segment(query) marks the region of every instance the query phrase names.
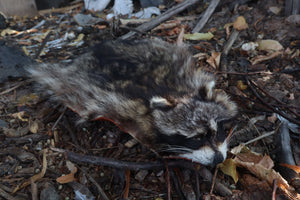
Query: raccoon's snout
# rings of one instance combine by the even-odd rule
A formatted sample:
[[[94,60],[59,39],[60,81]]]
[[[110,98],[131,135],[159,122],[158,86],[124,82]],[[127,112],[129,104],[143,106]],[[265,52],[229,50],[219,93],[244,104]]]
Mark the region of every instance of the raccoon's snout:
[[[225,140],[224,142],[218,145],[216,149],[210,146],[204,146],[197,150],[195,150],[189,153],[181,154],[180,157],[182,157],[190,159],[194,162],[196,162],[200,163],[204,165],[211,165],[213,166],[218,164],[222,162],[226,159],[227,155],[227,144]]]
[[[222,153],[217,151],[218,152],[215,152],[214,158],[212,164],[212,165],[216,165],[223,162],[225,159],[226,158],[224,158]]]

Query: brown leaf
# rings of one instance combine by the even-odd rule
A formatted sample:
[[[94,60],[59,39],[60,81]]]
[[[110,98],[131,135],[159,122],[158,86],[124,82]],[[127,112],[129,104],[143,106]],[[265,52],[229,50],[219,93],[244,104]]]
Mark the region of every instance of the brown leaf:
[[[45,173],[46,173],[47,165],[47,158],[46,160],[47,154],[46,156],[47,150],[45,149],[43,153],[43,165],[42,169],[40,173],[35,175],[30,178],[25,182],[19,186],[15,187],[12,193],[14,193],[21,189],[26,187],[27,186],[31,184],[31,181],[35,182],[39,180],[44,177]]]
[[[269,156],[263,156],[259,154],[253,152],[243,145],[241,145],[231,150],[233,151],[230,151],[237,156],[234,158],[234,162],[235,160],[237,166],[241,167],[246,169],[256,176],[262,180],[266,180],[270,186],[273,185],[273,181],[276,179],[279,188],[286,193],[287,196],[291,197],[291,199],[300,199],[300,194],[297,193],[293,187],[289,185],[287,181],[277,172],[273,169],[272,170],[273,164],[273,162]]]
[[[219,167],[220,169],[223,173],[228,175],[232,177],[235,183],[237,183],[238,179],[238,174],[236,170],[236,165],[233,159],[226,159],[223,163],[219,164]]]
[[[248,25],[244,17],[243,16],[239,16],[234,23],[233,26],[236,30],[241,31],[247,29],[248,29]]]
[[[219,67],[221,55],[221,53],[215,52],[213,52],[211,57],[205,61],[209,64],[209,65],[215,69],[218,69]]]
[[[285,163],[281,163],[280,165],[291,169],[298,173],[300,173],[300,167],[299,166],[291,165]]]
[[[30,124],[29,127],[30,132],[35,133],[37,133],[39,128],[39,124],[37,120],[29,123]]]
[[[241,90],[246,90],[247,89],[247,85],[244,84],[243,81],[239,80],[237,82],[237,87]]]
[[[70,174],[65,175],[57,178],[56,181],[59,183],[63,184],[68,183],[74,181],[75,177],[74,179],[74,173],[70,173]]]
[[[27,126],[25,127],[19,127],[16,129],[3,127],[3,132],[6,137],[20,137],[28,134],[29,132],[29,127]]]
[[[74,175],[77,171],[77,169],[73,163],[69,161],[66,161],[66,164],[68,168],[71,173],[68,174],[57,178],[56,181],[62,184],[68,183],[74,181],[75,177],[74,179]]]
[[[278,41],[274,40],[262,40],[257,42],[258,44],[258,49],[264,51],[279,51],[283,49],[283,47]]]
[[[251,60],[252,65],[254,65],[262,62],[268,60],[272,59],[282,54],[282,53],[281,51],[277,51],[275,52],[270,54],[266,56],[258,56]]]

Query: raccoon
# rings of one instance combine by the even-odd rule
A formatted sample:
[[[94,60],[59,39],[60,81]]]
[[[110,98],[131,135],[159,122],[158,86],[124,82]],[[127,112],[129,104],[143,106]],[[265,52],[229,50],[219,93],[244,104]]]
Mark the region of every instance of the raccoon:
[[[144,39],[142,40],[106,41],[94,46],[86,53],[80,56],[67,66],[63,64],[42,64],[28,69],[32,78],[43,86],[46,90],[51,92],[56,99],[78,113],[84,120],[97,119],[109,119],[144,145],[157,153],[168,153],[172,156],[185,158],[206,165],[215,165],[223,161],[226,157],[227,148],[226,135],[222,126],[224,121],[232,119],[237,114],[237,107],[224,92],[214,89],[215,83],[215,77],[196,68],[194,60],[186,47],[171,44],[158,39]]]

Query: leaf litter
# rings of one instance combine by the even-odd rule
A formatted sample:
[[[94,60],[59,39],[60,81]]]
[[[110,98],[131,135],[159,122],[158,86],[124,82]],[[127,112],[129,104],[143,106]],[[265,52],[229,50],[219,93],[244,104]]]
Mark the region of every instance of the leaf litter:
[[[176,20],[166,22],[166,26],[161,26],[157,29],[147,32],[171,42],[175,42],[178,35],[184,26],[184,43],[190,45],[199,65],[204,69],[219,76],[218,87],[225,89],[239,105],[240,114],[237,118],[238,127],[229,144],[232,149],[242,143],[247,143],[248,148],[239,146],[240,151],[232,151],[219,167],[222,172],[217,173],[214,194],[208,194],[212,183],[207,181],[204,174],[199,169],[205,169],[195,164],[192,168],[177,168],[171,177],[171,182],[179,187],[170,187],[172,191],[172,199],[181,199],[183,193],[189,199],[202,199],[206,197],[214,199],[248,199],[254,196],[262,198],[272,193],[274,183],[278,186],[277,197],[284,195],[291,199],[299,199],[299,187],[293,185],[296,181],[287,181],[282,172],[277,171],[278,160],[276,151],[279,151],[274,144],[281,121],[276,118],[274,113],[285,115],[290,122],[299,120],[300,111],[299,74],[299,33],[297,29],[297,16],[286,17],[282,14],[283,2],[261,1],[250,4],[245,3],[240,5],[230,1],[220,3],[208,22],[200,32],[205,34],[192,33],[193,25],[203,10],[191,9],[175,15]],[[31,84],[16,84],[20,80],[13,80],[1,85],[0,114],[1,120],[5,122],[0,132],[1,142],[1,182],[0,187],[4,192],[14,191],[14,197],[22,197],[30,198],[30,179],[39,185],[41,195],[46,189],[46,183],[54,186],[54,192],[63,198],[79,196],[91,197],[105,193],[111,199],[120,199],[124,191],[129,199],[142,197],[152,199],[167,199],[166,169],[138,170],[129,174],[125,170],[84,163],[77,163],[81,168],[74,167],[68,168],[70,162],[65,156],[64,150],[86,154],[100,155],[104,157],[136,162],[151,162],[157,160],[156,156],[139,144],[125,145],[131,138],[112,124],[105,122],[87,122],[79,126],[75,125],[78,118],[72,111],[68,110],[62,115],[64,109],[34,91]],[[109,14],[106,10],[102,13],[96,15],[90,12],[96,22],[86,26],[77,24],[74,18],[80,11],[80,5],[69,8],[69,12],[44,11],[42,15],[31,18],[8,18],[9,26],[1,31],[0,39],[5,40],[6,44],[19,46],[30,57],[38,62],[68,62],[98,41],[117,38],[124,34],[129,30],[112,22],[98,16]],[[290,145],[297,165],[279,164],[296,171],[300,163],[299,154],[299,136],[293,131],[288,131],[292,139]],[[221,53],[227,41],[233,34],[237,31],[227,54]],[[127,28],[136,28],[136,19],[127,19]],[[249,194],[250,183],[258,187]],[[297,180],[298,170],[292,180]],[[60,115],[62,119],[54,126]],[[97,181],[88,181],[87,176]],[[27,175],[21,168],[28,169]],[[227,65],[226,71],[222,71],[224,65]],[[133,178],[139,174],[145,174],[137,178]],[[214,170],[209,168],[206,173]],[[231,193],[223,192],[229,189]],[[0,192],[4,198],[5,194]]]

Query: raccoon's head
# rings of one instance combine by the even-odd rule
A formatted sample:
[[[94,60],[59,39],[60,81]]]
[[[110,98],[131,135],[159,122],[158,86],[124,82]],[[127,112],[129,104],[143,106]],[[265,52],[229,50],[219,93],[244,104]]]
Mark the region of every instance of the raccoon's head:
[[[186,158],[205,165],[215,165],[221,162],[226,158],[227,148],[226,135],[223,126],[223,122],[227,121],[234,117],[237,111],[236,106],[228,97],[226,94],[212,90],[213,85],[207,91],[204,87],[205,96],[201,90],[196,94],[179,99],[175,102],[166,98],[156,96],[151,99],[150,104],[152,108],[152,114],[157,132],[157,143],[163,144],[161,151],[166,151],[175,153],[180,157]]]

